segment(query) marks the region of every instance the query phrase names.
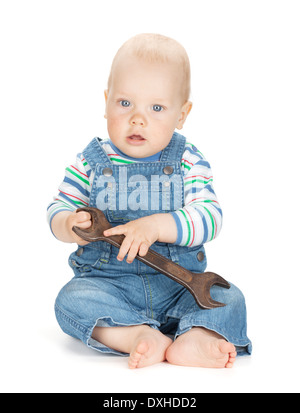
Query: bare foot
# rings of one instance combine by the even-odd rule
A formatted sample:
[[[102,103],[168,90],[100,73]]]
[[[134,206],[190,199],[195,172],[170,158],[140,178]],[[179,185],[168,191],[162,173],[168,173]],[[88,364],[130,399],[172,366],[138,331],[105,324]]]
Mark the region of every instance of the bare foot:
[[[213,368],[230,368],[233,366],[237,353],[234,345],[228,342],[216,333],[213,332],[204,328],[195,327],[178,337],[171,346],[167,349],[166,356],[167,361],[173,364],[185,366],[189,366]]]
[[[129,359],[128,364],[130,369],[139,368],[149,366],[153,364],[161,362],[165,360],[166,349],[171,345],[172,341],[171,339],[167,337],[157,330],[150,328],[147,330],[141,331],[141,333],[136,339],[133,346]]]

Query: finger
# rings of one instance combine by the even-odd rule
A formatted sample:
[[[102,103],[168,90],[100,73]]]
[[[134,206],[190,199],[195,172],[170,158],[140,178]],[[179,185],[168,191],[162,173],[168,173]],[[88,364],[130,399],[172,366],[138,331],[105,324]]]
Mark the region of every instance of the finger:
[[[120,225],[115,227],[114,227],[104,231],[104,233],[103,231],[104,236],[110,236],[115,235],[126,234],[126,229],[124,225]]]
[[[132,263],[136,256],[138,252],[140,245],[138,242],[133,242],[131,245],[130,250],[129,248],[127,259],[127,263]]]
[[[128,238],[130,237],[125,237],[121,245],[117,258],[120,261],[122,261],[128,252],[131,246],[132,242],[133,241]]]
[[[90,227],[92,223],[91,220],[89,221],[82,222],[76,223],[75,227],[76,226],[82,229],[86,229]]]
[[[139,256],[145,256],[147,253],[149,249],[149,245],[148,245],[144,242],[143,242],[140,247],[139,250]]]
[[[74,233],[74,242],[80,246],[84,246],[88,244],[89,244],[89,242],[84,240],[78,236]]]
[[[91,216],[88,212],[82,211],[78,211],[80,212],[77,212],[75,216],[76,218],[76,222],[78,223],[87,221],[91,221]]]
[[[80,246],[84,246],[89,244],[89,242],[84,240],[80,238],[77,238],[79,239],[75,242]]]

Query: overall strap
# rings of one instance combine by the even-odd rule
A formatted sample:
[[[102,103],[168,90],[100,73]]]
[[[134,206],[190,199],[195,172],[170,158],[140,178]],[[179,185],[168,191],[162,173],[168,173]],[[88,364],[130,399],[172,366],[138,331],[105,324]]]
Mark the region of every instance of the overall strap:
[[[181,162],[182,156],[185,150],[186,138],[182,135],[176,132],[175,131],[170,142],[167,147],[163,150],[160,159],[160,161],[170,161],[170,162],[174,161]]]
[[[83,151],[83,154],[86,160],[92,169],[95,170],[97,164],[100,163],[104,166],[111,166],[111,162],[109,158],[103,149],[101,143],[102,139],[97,137],[95,137],[87,146]]]

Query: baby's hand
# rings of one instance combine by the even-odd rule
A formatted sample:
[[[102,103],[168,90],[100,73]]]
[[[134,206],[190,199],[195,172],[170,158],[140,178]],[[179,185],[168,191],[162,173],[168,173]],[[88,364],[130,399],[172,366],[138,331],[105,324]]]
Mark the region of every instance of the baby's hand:
[[[75,242],[80,245],[86,245],[89,243],[88,242],[82,239],[78,236],[77,236],[73,230],[72,231],[73,226],[78,226],[79,228],[86,229],[90,227],[92,223],[91,220],[91,215],[87,212],[83,211],[79,211],[79,212],[74,211],[69,215],[68,216],[66,220],[66,227],[67,231],[72,238],[73,236],[73,242]]]
[[[158,240],[159,236],[159,227],[156,221],[156,215],[152,215],[135,220],[123,225],[117,226],[109,229],[103,232],[104,236],[118,235],[122,234],[126,236],[125,237],[120,248],[117,258],[121,262],[123,259],[127,253],[127,263],[131,263],[137,255],[144,256],[147,254],[148,250],[153,243]]]

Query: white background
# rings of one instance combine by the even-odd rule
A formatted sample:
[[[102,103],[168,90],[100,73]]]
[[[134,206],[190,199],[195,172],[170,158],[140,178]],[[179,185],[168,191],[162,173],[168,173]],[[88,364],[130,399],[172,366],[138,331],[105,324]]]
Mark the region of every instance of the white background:
[[[298,1],[246,1],[154,0],[16,1],[0,1],[0,48],[1,224],[1,287],[0,291],[1,339],[1,391],[20,392],[292,392],[300,390],[299,336],[299,166],[300,60],[300,9]],[[233,370],[213,370],[172,366],[165,363],[134,371],[127,369],[127,358],[101,355],[62,333],[55,320],[53,305],[57,292],[73,276],[66,259],[75,246],[57,242],[46,225],[45,211],[64,175],[64,169],[94,136],[106,137],[103,94],[112,58],[120,44],[139,32],[157,32],[173,37],[183,44],[189,53],[192,67],[192,99],[194,106],[183,132],[205,155],[212,165],[216,192],[223,208],[224,224],[219,238],[207,246],[209,269],[219,273],[239,286],[245,294],[248,308],[248,333],[253,342],[253,356],[238,359]]]

